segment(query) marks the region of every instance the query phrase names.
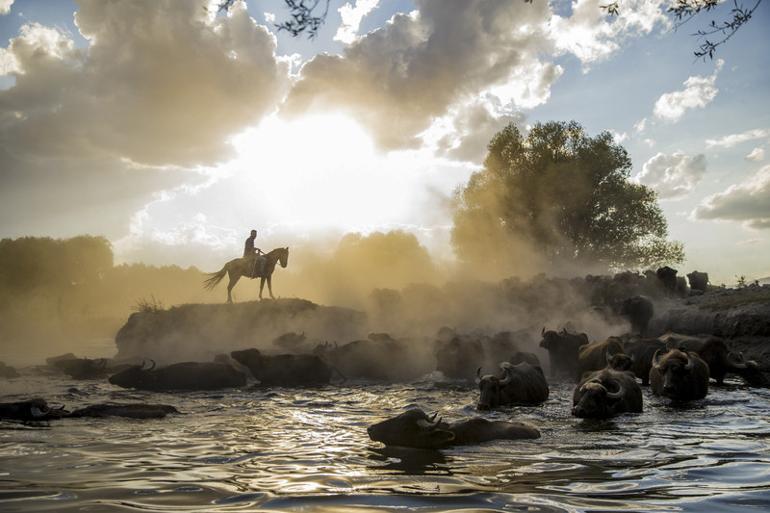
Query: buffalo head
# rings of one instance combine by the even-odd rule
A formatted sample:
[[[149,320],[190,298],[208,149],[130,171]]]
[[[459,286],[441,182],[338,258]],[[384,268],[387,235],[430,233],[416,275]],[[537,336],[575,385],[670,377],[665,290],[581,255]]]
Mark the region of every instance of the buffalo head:
[[[420,409],[411,409],[393,418],[382,421],[367,428],[370,439],[388,445],[432,449],[443,447],[449,444],[454,440],[455,436],[448,428],[448,424],[442,422],[441,418],[436,419],[436,414],[430,417]]]

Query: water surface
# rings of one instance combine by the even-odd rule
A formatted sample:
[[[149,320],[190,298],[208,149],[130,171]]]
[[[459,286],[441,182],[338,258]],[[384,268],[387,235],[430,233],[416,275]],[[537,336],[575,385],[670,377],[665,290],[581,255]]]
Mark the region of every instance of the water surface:
[[[0,510],[6,512],[138,510],[147,511],[374,511],[391,508],[424,512],[459,510],[571,512],[592,511],[767,511],[770,507],[770,391],[744,388],[736,383],[713,389],[706,400],[678,409],[645,392],[645,412],[608,421],[582,421],[569,416],[572,385],[552,385],[551,399],[543,406],[514,408],[485,414],[488,418],[527,420],[541,428],[542,439],[531,441],[503,441],[439,451],[385,448],[367,438],[366,426],[416,406],[454,420],[475,415],[475,388],[454,383],[423,382],[397,385],[352,384],[311,390],[279,389],[167,394],[123,390],[102,382],[76,382],[62,378],[26,377],[1,383],[0,401],[18,400],[36,395],[71,408],[103,401],[141,401],[173,404],[186,414],[159,420],[107,419],[67,419],[40,426],[0,423]]]

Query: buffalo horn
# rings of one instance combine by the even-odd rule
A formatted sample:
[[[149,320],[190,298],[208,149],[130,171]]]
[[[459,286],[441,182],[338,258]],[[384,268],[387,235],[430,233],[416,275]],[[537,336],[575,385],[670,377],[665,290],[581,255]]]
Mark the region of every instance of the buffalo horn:
[[[662,358],[662,353],[660,349],[656,350],[656,351],[653,356],[652,363],[654,367],[659,367],[661,356]]]
[[[611,392],[608,388],[607,391],[607,398],[610,399],[620,399],[623,395],[623,388],[620,382],[615,382],[617,385],[617,391],[613,392]]]
[[[685,352],[687,359],[687,363],[685,366],[685,370],[689,372],[693,369],[693,364],[694,366],[693,360],[690,353],[688,351],[686,354]]]
[[[541,331],[541,336],[544,336],[545,332],[545,328],[544,325]]]
[[[156,365],[156,362],[154,360],[150,359],[150,362],[153,364],[146,370],[150,371],[154,369]]]

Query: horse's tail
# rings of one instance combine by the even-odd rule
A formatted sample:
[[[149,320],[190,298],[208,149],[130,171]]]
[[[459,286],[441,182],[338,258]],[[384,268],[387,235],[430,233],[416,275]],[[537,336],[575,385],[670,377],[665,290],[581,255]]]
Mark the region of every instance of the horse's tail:
[[[217,272],[207,274],[208,278],[204,280],[203,285],[206,290],[211,290],[224,278],[228,271],[228,264],[225,264],[221,270]]]

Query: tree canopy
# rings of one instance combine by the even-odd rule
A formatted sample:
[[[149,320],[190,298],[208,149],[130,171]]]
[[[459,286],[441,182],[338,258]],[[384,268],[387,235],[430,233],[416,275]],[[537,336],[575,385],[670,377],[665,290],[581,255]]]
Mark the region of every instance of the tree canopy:
[[[667,224],[654,191],[647,187],[629,180],[632,165],[626,150],[614,142],[611,133],[603,132],[591,138],[577,122],[550,122],[534,125],[526,136],[511,123],[491,139],[483,169],[473,175],[466,186],[457,193],[451,242],[460,259],[472,264],[499,266],[524,255],[550,265],[571,264],[598,264],[607,269],[626,267],[638,268],[683,261],[683,249],[680,243],[667,241]]]

